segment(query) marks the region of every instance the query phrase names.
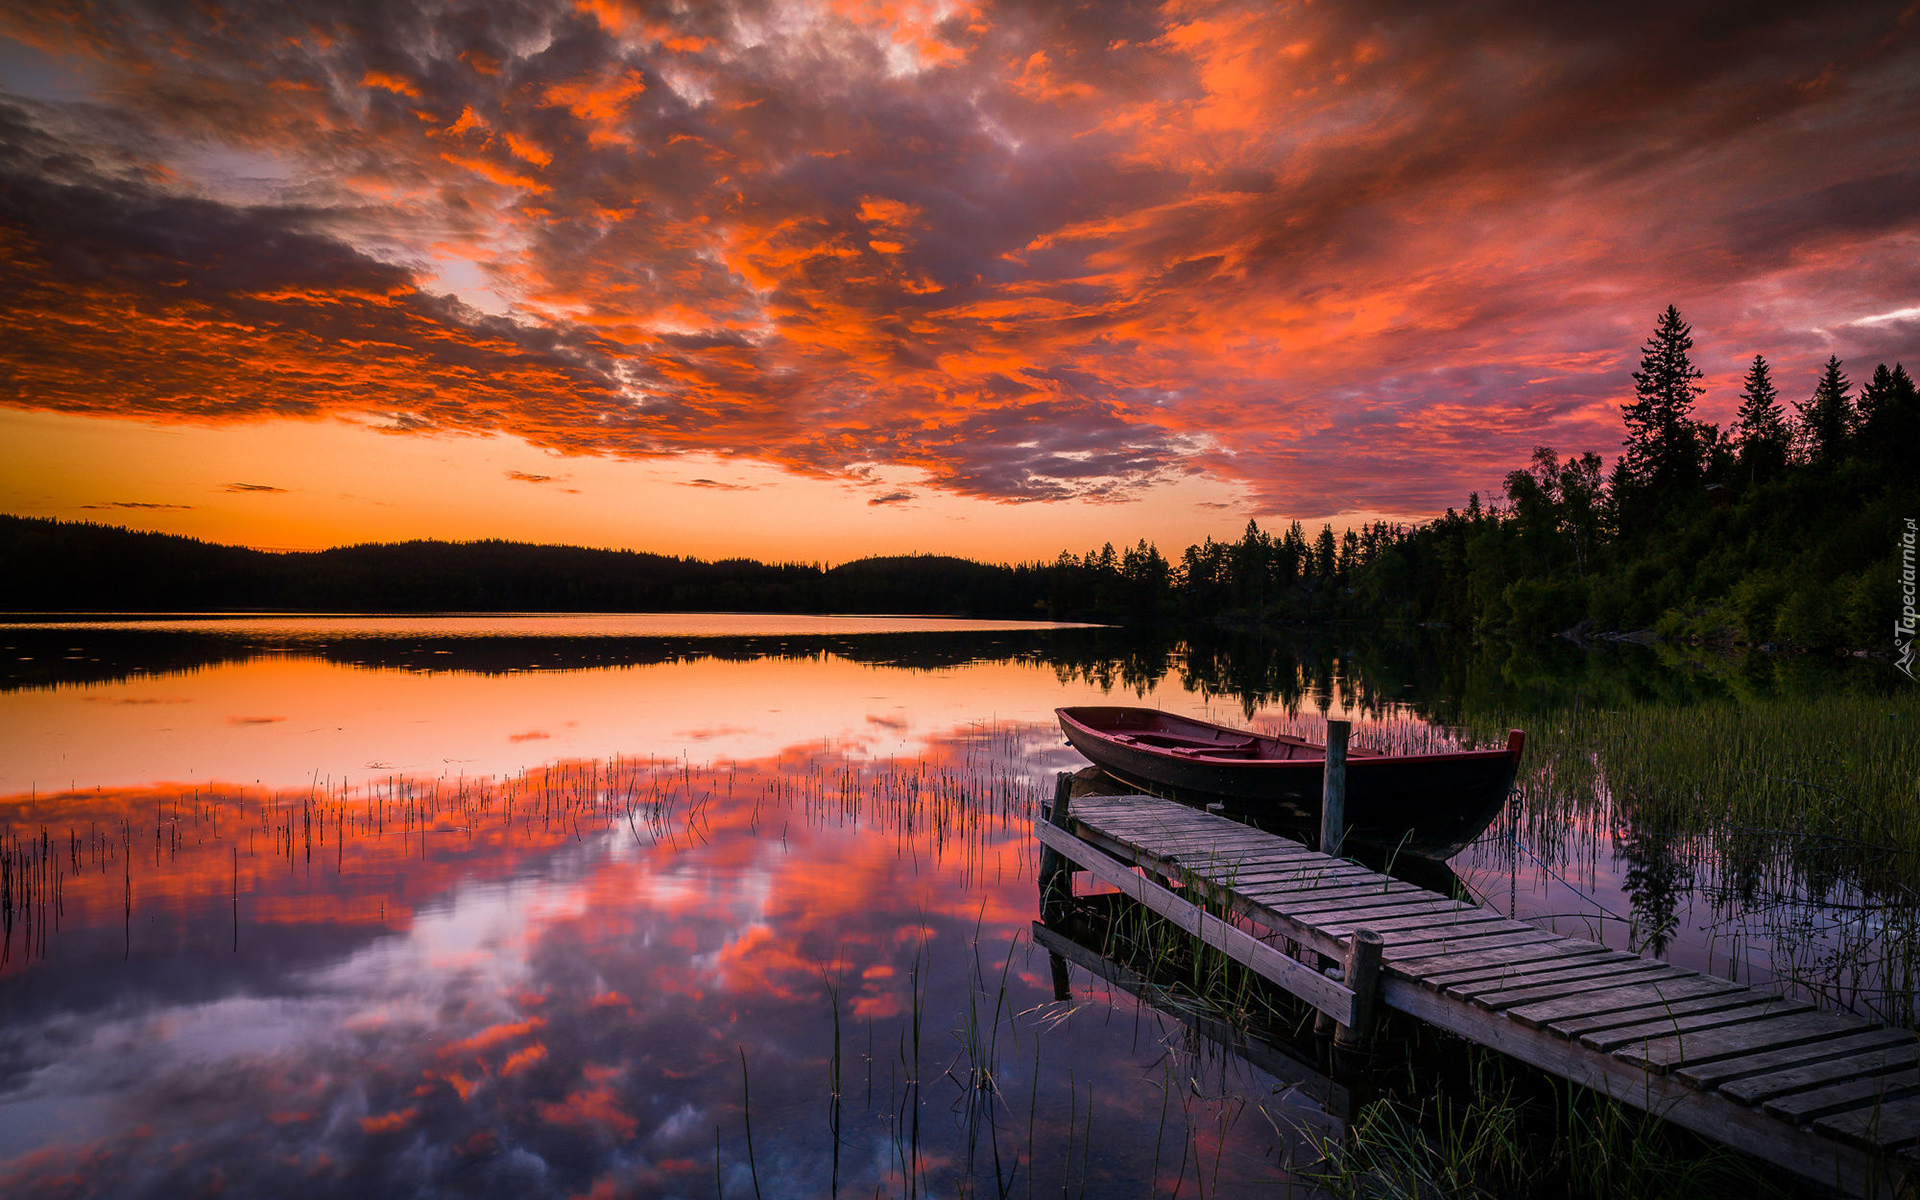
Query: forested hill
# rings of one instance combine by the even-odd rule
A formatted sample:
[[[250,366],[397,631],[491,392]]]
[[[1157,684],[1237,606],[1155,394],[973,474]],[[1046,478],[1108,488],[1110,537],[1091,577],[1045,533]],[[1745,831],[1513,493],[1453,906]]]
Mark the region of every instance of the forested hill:
[[[0,610],[41,612],[164,611],[279,609],[337,611],[667,611],[878,612],[1044,618],[1047,598],[1040,568],[997,567],[932,556],[860,560],[831,569],[809,564],[767,564],[745,559],[707,561],[635,552],[495,541],[456,543],[428,541],[348,546],[314,552],[274,553],[87,523],[0,516]]]

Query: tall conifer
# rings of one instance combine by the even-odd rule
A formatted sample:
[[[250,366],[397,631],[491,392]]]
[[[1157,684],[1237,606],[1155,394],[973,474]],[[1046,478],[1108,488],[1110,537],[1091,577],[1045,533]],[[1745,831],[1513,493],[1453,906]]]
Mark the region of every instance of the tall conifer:
[[[1841,370],[1841,360],[1831,355],[1809,400],[1797,406],[1799,418],[1797,431],[1807,462],[1825,463],[1837,460],[1843,455],[1852,432],[1853,418],[1849,381]]]
[[[1910,481],[1920,474],[1915,462],[1916,452],[1920,450],[1920,389],[1899,363],[1890,370],[1882,363],[1860,396],[1856,444],[1861,457],[1882,467],[1891,468],[1898,479]]]
[[[1631,495],[1615,495],[1615,502],[1628,519],[1641,519],[1695,488],[1702,476],[1703,450],[1697,424],[1690,418],[1695,400],[1705,389],[1697,382],[1704,374],[1691,362],[1691,330],[1671,304],[1658,318],[1655,332],[1644,345],[1640,370],[1633,372],[1636,398],[1621,407],[1627,434],[1620,475]]]
[[[1771,382],[1769,366],[1763,356],[1756,354],[1745,378],[1735,432],[1740,470],[1749,482],[1757,482],[1778,473],[1786,465],[1791,447],[1791,435],[1775,387]]]

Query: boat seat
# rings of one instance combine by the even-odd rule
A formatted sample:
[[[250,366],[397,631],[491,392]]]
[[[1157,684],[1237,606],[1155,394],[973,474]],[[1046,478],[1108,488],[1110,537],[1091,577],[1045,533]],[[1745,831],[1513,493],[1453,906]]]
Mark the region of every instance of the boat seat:
[[[1221,749],[1242,750],[1254,748],[1257,744],[1256,739],[1249,737],[1231,741],[1222,741],[1176,734],[1156,733],[1146,733],[1131,737],[1116,735],[1113,740],[1171,750],[1217,750]]]

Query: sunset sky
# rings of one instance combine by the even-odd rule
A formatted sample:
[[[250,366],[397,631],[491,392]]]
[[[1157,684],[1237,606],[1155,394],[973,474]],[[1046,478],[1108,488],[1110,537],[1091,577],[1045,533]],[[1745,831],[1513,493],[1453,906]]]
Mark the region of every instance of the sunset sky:
[[[281,549],[417,537],[559,541],[697,555],[826,560],[918,550],[1017,560],[1147,537],[1167,549],[1289,520],[1423,519],[1497,484],[1536,444],[1613,453],[1639,345],[1669,302],[1694,324],[1708,420],[1728,421],[1744,364],[1765,353],[1786,400],[1803,400],[1829,353],[1859,382],[1881,361],[1920,364],[1920,5],[1142,4],[528,0],[238,3],[102,0],[0,9],[0,512],[97,520]]]

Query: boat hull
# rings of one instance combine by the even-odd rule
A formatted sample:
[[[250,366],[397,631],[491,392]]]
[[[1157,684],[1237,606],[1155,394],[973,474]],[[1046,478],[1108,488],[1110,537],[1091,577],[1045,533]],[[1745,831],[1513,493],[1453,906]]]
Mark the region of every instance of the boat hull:
[[[1218,804],[1229,814],[1286,831],[1317,835],[1324,782],[1325,748],[1300,739],[1268,737],[1146,709],[1085,707],[1057,710],[1067,742],[1117,781],[1142,792],[1197,804]],[[1346,764],[1347,840],[1448,858],[1478,837],[1503,807],[1517,770],[1524,738],[1516,729],[1504,749],[1425,755],[1351,754]]]

